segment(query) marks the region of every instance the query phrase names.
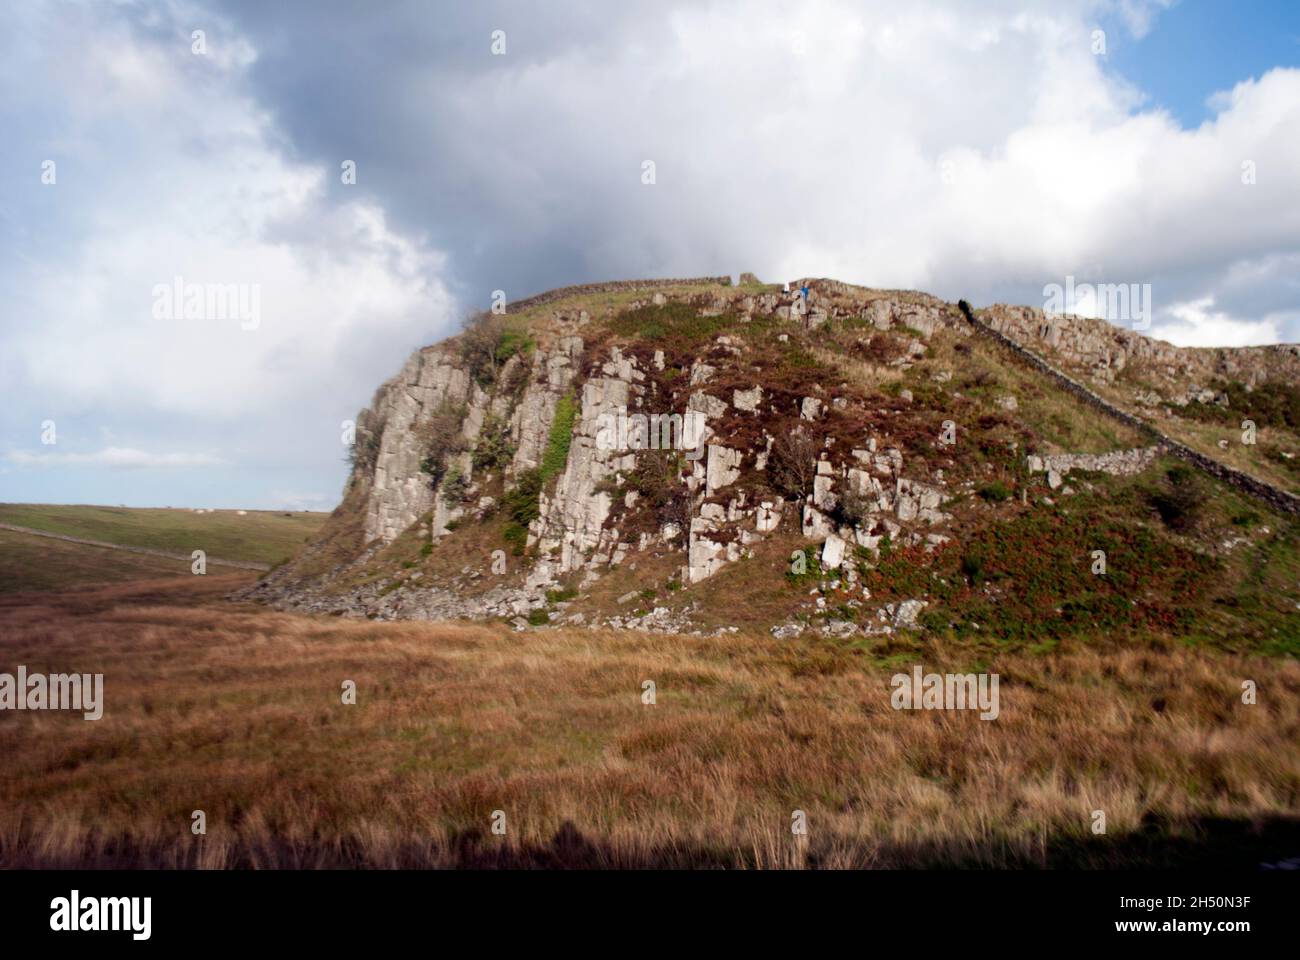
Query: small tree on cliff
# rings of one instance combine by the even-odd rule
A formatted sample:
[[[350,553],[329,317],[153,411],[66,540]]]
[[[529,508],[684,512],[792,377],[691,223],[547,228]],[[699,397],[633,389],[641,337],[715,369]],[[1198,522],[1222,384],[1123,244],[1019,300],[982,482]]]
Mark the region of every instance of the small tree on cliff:
[[[505,323],[501,316],[485,311],[473,315],[468,319],[459,339],[459,345],[461,358],[471,376],[483,386],[496,380],[499,365],[498,348],[505,334]]]
[[[812,493],[817,467],[817,461],[821,448],[819,443],[799,427],[778,429],[771,451],[768,467],[770,482],[786,499],[800,501]]]

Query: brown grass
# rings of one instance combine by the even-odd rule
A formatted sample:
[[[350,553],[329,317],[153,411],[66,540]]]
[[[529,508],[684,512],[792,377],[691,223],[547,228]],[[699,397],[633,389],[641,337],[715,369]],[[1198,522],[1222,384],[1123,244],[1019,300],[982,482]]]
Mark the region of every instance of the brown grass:
[[[1253,863],[1295,853],[1300,770],[1300,664],[1185,650],[1073,650],[1042,657],[1010,656],[988,665],[1002,676],[1002,714],[990,723],[968,713],[894,711],[889,705],[889,673],[858,651],[817,639],[778,642],[766,637],[699,638],[572,630],[515,633],[497,626],[359,622],[267,612],[220,603],[220,592],[242,581],[209,577],[0,598],[0,669],[104,672],[107,708],[98,723],[65,713],[0,713],[0,866],[717,866],[760,867],[1145,865],[1196,862]],[[935,648],[923,660],[926,668],[973,669]],[[1238,685],[1248,677],[1260,686],[1257,706],[1241,705]],[[505,810],[509,834],[495,837],[488,828],[493,810]],[[809,836],[791,837],[793,809],[807,812]],[[358,705],[339,703],[344,679],[357,681]],[[1089,831],[1093,809],[1107,811],[1107,836]],[[190,814],[207,813],[207,836],[190,835]],[[658,704],[641,704],[641,683],[658,685]]]

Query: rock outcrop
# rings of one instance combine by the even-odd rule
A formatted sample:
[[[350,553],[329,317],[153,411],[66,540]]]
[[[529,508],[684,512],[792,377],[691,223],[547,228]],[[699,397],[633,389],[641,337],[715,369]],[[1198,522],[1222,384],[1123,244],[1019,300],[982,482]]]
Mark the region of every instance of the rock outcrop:
[[[869,290],[831,280],[795,280],[786,289],[758,284],[750,274],[739,288],[712,278],[566,288],[510,305],[507,317],[527,320],[507,357],[496,347],[488,370],[475,363],[460,339],[418,350],[358,417],[353,472],[332,534],[338,556],[327,566],[323,544],[269,576],[246,595],[308,610],[388,618],[499,617],[549,620],[562,615],[547,595],[563,583],[591,584],[615,567],[655,557],[674,557],[681,586],[699,585],[753,554],[765,540],[781,536],[817,542],[820,565],[851,587],[878,556],[883,542],[933,552],[952,540],[949,481],[915,446],[927,413],[905,388],[882,410],[880,400],[801,357],[795,366],[779,367],[792,338],[828,324],[862,331],[857,344],[882,368],[903,371],[927,358],[930,339],[942,330],[959,341],[983,330],[1015,346],[1017,338],[1044,345],[1106,380],[1134,363],[1153,364],[1204,381],[1225,370],[1250,377],[1294,363],[1296,347],[1257,348],[1247,351],[1189,351],[1078,318],[1052,318],[1030,308],[994,307],[977,318],[921,292]],[[375,578],[369,564],[403,538],[419,541],[425,554],[468,525],[503,524],[494,547],[512,545],[514,579],[489,586],[473,561],[435,586],[419,570]],[[1074,470],[1126,475],[1141,471],[1166,444],[1102,454],[1028,454],[1027,467],[1057,480]],[[659,333],[656,342],[613,332],[615,319],[683,304],[701,321],[726,316],[734,327],[692,329],[689,347]],[[620,625],[643,629],[680,628],[680,618],[649,608],[616,616]],[[909,600],[881,613],[880,629],[913,629],[924,602]],[[1105,403],[1025,347],[1016,347],[1072,386],[1087,403]],[[952,370],[941,369],[926,377],[952,392]],[[1006,415],[1019,409],[1015,396],[992,398]],[[790,473],[808,481],[792,494]],[[618,295],[598,305],[591,294]],[[919,449],[943,448],[932,438]]]
[[[980,312],[981,318],[992,329],[1031,349],[1051,348],[1064,362],[1104,382],[1111,382],[1127,368],[1139,366],[1153,378],[1172,384],[1185,382],[1204,383],[1216,377],[1240,381],[1251,387],[1267,379],[1300,375],[1300,345],[1290,344],[1232,348],[1183,348],[1101,320],[1070,315],[1054,315],[1039,308],[998,304]]]

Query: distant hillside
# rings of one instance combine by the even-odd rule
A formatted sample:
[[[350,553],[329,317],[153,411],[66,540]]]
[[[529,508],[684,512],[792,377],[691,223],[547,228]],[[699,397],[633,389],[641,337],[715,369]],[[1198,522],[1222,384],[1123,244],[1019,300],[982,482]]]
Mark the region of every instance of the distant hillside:
[[[520,629],[559,623],[666,631],[773,630],[781,637],[811,630],[894,657],[922,637],[1042,648],[1070,639],[1175,640],[1300,654],[1300,569],[1293,460],[1300,448],[1300,351],[1293,347],[1187,351],[1103,324],[1005,306],[971,313],[920,292],[870,290],[828,280],[794,281],[789,291],[748,278],[739,287],[712,279],[593,285],[533,297],[501,318],[485,313],[460,336],[417,352],[360,415],[346,496],[316,540],[245,595],[282,606],[388,619],[504,618]],[[657,441],[670,417],[699,424],[703,441],[686,449],[646,449],[647,421]]]
[[[76,585],[192,574],[190,558],[194,550],[204,550],[213,574],[229,574],[237,569],[219,561],[260,565],[262,569],[285,560],[321,529],[327,516],[322,513],[223,510],[198,512],[180,509],[149,509],[101,506],[0,504],[0,592],[29,589],[53,589]],[[67,537],[96,543],[73,542],[52,537]],[[53,536],[40,536],[23,531],[36,531]],[[94,544],[116,545],[116,550]]]

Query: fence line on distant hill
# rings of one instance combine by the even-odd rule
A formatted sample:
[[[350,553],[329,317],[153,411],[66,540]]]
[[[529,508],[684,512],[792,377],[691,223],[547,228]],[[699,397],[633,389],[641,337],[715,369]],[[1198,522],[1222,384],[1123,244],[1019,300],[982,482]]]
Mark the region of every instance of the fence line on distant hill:
[[[1030,365],[1059,383],[1062,387],[1092,407],[1151,438],[1168,452],[1229,485],[1286,513],[1300,516],[1300,497],[1218,461],[1165,434],[1150,424],[1114,405],[1056,367],[1039,355],[977,317],[968,303],[963,300],[958,302],[961,312],[974,329],[1004,346]]]

